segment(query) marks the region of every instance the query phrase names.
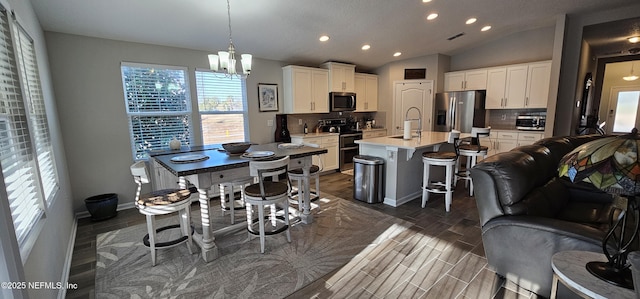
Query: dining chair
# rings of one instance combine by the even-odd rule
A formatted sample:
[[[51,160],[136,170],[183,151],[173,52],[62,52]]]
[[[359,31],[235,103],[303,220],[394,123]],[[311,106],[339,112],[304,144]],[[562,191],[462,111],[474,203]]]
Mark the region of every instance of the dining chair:
[[[288,200],[291,187],[288,175],[289,156],[275,160],[263,161],[249,161],[250,175],[258,177],[258,183],[249,185],[244,188],[248,227],[248,232],[252,235],[259,235],[262,254],[265,250],[265,236],[286,232],[287,241],[291,243],[291,237],[289,229],[289,209]],[[254,219],[253,210],[254,205],[258,213],[258,217]],[[266,207],[270,207],[270,213],[266,217],[264,212]],[[277,207],[280,203],[282,215],[278,215]],[[256,224],[258,228],[256,231]]]
[[[425,207],[429,197],[429,193],[434,193],[445,194],[445,208],[446,212],[449,212],[452,201],[452,196],[453,190],[452,186],[454,179],[454,170],[459,154],[458,144],[459,146],[460,131],[453,130],[448,134],[447,143],[452,144],[454,148],[454,151],[445,151],[425,152],[422,154],[423,168],[422,204],[422,208]],[[441,166],[445,167],[445,176],[444,181],[430,181],[430,166]]]
[[[143,244],[151,249],[152,266],[156,266],[156,250],[159,249],[172,247],[186,242],[190,254],[192,254],[192,232],[190,214],[190,198],[191,192],[187,189],[166,189],[154,191],[145,194],[141,194],[142,185],[150,183],[149,174],[144,161],[139,161],[130,166],[130,169],[135,181],[138,186],[136,191],[135,200],[135,205],[141,214],[146,215],[147,228],[148,232],[143,238]],[[170,225],[159,228],[156,228],[155,216],[170,214],[172,213],[178,213],[179,219],[179,224]],[[181,236],[174,240],[162,242],[157,242],[156,237],[156,233],[166,230],[179,228],[181,232]]]

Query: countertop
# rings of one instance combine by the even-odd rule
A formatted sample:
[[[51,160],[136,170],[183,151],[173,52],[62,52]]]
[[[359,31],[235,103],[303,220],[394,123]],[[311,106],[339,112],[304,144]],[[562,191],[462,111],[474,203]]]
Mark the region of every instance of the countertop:
[[[291,134],[291,137],[304,138],[313,137],[332,136],[336,136],[340,135],[339,133],[335,132],[334,133],[328,132],[321,132],[317,133],[313,132],[311,132],[307,134],[298,133],[294,134]],[[386,128],[372,128],[370,129],[365,129],[354,131],[352,132],[361,132],[363,133],[368,132],[372,132],[377,131],[386,130]]]
[[[448,132],[422,131],[422,135],[421,138],[415,137],[409,140],[404,140],[402,135],[387,136],[358,140],[354,142],[365,145],[374,145],[407,149],[411,150],[415,150],[432,146],[447,142]],[[465,138],[471,135],[467,133],[462,133],[460,137]]]

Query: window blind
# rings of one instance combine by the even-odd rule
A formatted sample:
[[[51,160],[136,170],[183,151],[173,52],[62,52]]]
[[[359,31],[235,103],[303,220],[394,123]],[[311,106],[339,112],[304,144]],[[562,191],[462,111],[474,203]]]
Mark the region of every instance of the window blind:
[[[46,113],[44,98],[43,96],[33,41],[19,24],[15,23],[14,29],[15,45],[18,55],[18,64],[22,77],[22,88],[29,114],[31,130],[35,140],[35,148],[40,176],[46,201],[50,204],[56,192],[59,188],[57,173]]]
[[[16,234],[21,249],[35,223],[44,216],[43,197],[41,189],[29,130],[27,113],[25,107],[18,77],[18,71],[11,42],[10,26],[8,20],[7,11],[0,7],[0,162],[4,178],[4,183],[8,198]]]
[[[189,145],[192,139],[191,132],[191,102],[189,92],[189,86],[187,81],[186,68],[157,65],[140,64],[123,62],[121,66],[125,104],[129,120],[132,149],[134,160],[148,159],[147,151],[168,148],[168,144],[173,138],[177,138],[184,145]]]
[[[201,127],[203,142],[205,144],[212,144],[229,142],[246,141],[248,134],[247,122],[248,117],[246,95],[246,80],[235,77],[229,78],[211,71],[202,71],[198,70],[195,72],[196,80],[196,86],[199,112],[201,117]]]

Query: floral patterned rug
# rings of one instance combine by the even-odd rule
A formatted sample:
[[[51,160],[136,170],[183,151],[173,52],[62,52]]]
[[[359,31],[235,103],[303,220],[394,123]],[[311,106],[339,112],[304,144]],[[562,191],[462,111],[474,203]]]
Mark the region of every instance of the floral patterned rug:
[[[97,253],[95,293],[96,298],[283,298],[328,273],[346,264],[357,255],[370,251],[378,244],[399,234],[411,226],[408,222],[349,201],[324,193],[322,198],[314,202],[313,214],[314,220],[313,224],[294,223],[291,228],[292,242],[288,244],[284,233],[267,237],[264,254],[260,254],[260,243],[257,237],[249,238],[246,229],[216,238],[220,257],[208,263],[204,262],[196,245],[193,254],[189,254],[186,244],[157,251],[157,265],[152,268],[149,249],[142,244],[142,236],[146,234],[146,226],[143,224],[101,234],[97,238]],[[213,214],[213,223],[229,222],[229,216],[224,217],[218,212]],[[177,221],[177,217],[157,221],[159,227]],[[193,211],[192,221],[196,226],[200,219],[199,211]],[[241,219],[245,211],[237,211],[236,220]],[[160,238],[173,238],[168,234]]]

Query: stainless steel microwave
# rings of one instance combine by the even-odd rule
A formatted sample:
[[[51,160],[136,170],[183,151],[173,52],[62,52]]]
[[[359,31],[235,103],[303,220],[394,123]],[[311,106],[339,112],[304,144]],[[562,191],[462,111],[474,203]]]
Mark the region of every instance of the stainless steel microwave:
[[[543,131],[545,128],[546,116],[529,115],[518,115],[516,119],[516,129],[520,130],[537,131]]]
[[[330,92],[329,95],[330,111],[354,111],[356,108],[356,94],[351,92]]]

